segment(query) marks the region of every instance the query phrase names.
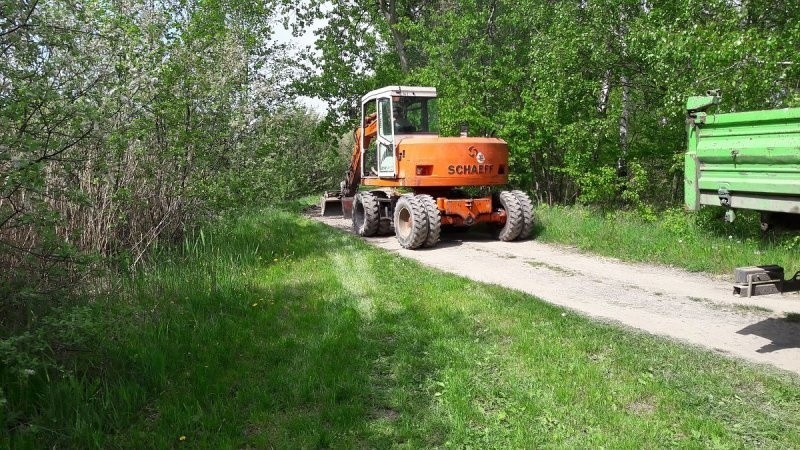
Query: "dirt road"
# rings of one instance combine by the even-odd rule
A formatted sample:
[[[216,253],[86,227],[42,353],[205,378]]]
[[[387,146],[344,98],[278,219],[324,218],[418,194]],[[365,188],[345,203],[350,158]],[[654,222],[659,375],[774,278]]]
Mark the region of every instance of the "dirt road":
[[[373,245],[418,261],[429,266],[475,280],[504,286],[525,292],[547,301],[593,317],[616,322],[655,334],[674,338],[758,363],[768,364],[800,374],[800,323],[784,320],[786,312],[800,313],[800,295],[788,294],[740,298],[732,295],[732,282],[728,280],[661,266],[629,263],[579,252],[569,248],[532,241],[507,243],[490,239],[488,235],[477,232],[444,234],[437,248],[411,251],[401,248],[393,236],[366,239]],[[312,215],[315,219],[334,227],[350,231],[350,220]]]

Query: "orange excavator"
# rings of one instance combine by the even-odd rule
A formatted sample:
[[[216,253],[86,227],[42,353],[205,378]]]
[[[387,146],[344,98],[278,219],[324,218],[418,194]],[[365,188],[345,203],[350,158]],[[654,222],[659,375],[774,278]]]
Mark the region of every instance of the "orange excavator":
[[[402,247],[409,249],[436,246],[443,226],[462,228],[481,223],[490,223],[497,238],[505,242],[528,238],[533,228],[532,201],[523,191],[501,191],[491,196],[471,197],[460,188],[506,185],[508,180],[508,145],[499,138],[467,137],[464,129],[459,137],[439,137],[438,132],[438,114],[436,89],[428,87],[392,86],[372,91],[364,96],[361,103],[360,125],[354,132],[355,143],[349,167],[338,192],[326,192],[322,200],[322,215],[327,216],[343,215],[352,218],[354,232],[362,236],[387,235],[393,231]],[[372,190],[359,190],[360,186],[368,186]],[[401,194],[400,189],[412,192]]]

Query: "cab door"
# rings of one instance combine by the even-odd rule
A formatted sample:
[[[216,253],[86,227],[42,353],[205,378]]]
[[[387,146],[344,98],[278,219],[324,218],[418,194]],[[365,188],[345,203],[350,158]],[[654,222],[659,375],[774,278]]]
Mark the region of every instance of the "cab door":
[[[396,163],[394,139],[393,115],[391,98],[380,98],[378,101],[378,119],[379,123],[377,137],[377,153],[378,175],[382,178],[394,178],[396,175]]]

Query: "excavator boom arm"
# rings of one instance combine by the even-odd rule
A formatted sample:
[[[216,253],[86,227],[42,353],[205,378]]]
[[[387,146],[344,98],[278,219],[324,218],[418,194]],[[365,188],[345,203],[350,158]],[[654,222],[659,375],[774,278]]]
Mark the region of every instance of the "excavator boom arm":
[[[349,197],[355,195],[361,182],[362,173],[361,172],[361,156],[362,152],[361,141],[363,132],[364,147],[369,147],[370,143],[377,133],[377,127],[376,114],[374,113],[366,117],[363,126],[357,128],[354,132],[354,137],[355,143],[349,166],[342,188],[342,197]]]
[[[370,142],[377,136],[377,114],[373,113],[366,117],[362,126],[357,127],[354,133],[354,146],[347,172],[338,192],[326,192],[322,199],[322,216],[335,216],[344,215],[347,217],[352,214],[352,205],[353,199],[361,183],[362,178],[361,167],[362,163],[361,159],[362,151],[362,133],[364,147],[369,147]]]

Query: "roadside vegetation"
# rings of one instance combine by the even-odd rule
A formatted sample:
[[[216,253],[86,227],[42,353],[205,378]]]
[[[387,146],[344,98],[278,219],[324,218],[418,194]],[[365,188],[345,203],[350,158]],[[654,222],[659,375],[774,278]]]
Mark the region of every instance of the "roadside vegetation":
[[[562,446],[569,447],[796,447],[800,445],[800,391],[797,378],[614,326],[599,324],[524,294],[447,275],[372,247],[358,239],[289,212],[272,210],[221,221],[187,237],[182,247],[163,251],[130,277],[120,279],[112,293],[89,304],[70,307],[38,320],[32,331],[0,347],[5,363],[0,369],[0,445],[20,448],[93,447],[159,448],[186,445],[194,447],[387,447],[391,446],[502,447]]]
[[[735,267],[769,264],[778,264],[785,268],[787,278],[800,269],[800,236],[795,232],[772,231],[765,233],[760,231],[758,214],[754,212],[741,212],[734,223],[723,223],[720,208],[704,208],[696,214],[687,213],[680,209],[672,209],[657,213],[636,211],[608,210],[577,206],[566,207],[541,205],[536,210],[537,229],[534,233],[537,240],[575,246],[581,250],[630,261],[648,262],[719,274],[732,274]]]

